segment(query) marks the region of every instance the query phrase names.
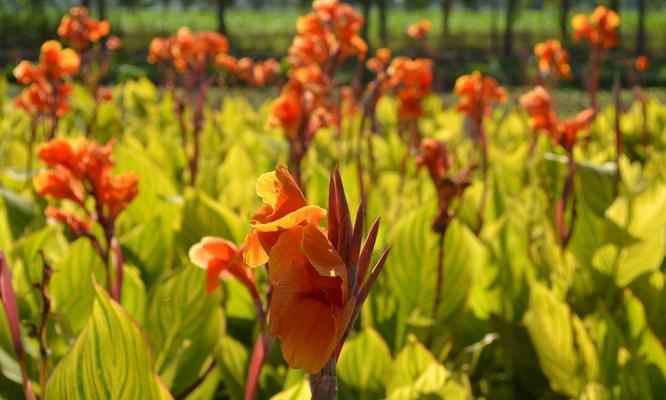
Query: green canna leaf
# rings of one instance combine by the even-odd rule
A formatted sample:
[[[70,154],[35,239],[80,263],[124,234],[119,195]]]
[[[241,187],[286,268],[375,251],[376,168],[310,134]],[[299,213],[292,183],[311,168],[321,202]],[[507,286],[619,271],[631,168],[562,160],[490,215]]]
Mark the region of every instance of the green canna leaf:
[[[146,315],[146,326],[149,339],[155,352],[156,368],[162,379],[176,396],[203,374],[212,360],[219,338],[223,331],[223,320],[222,309],[218,307],[220,300],[219,292],[207,294],[205,272],[193,266],[187,266],[176,270],[152,289]]]
[[[121,399],[167,399],[171,397],[154,372],[152,356],[144,335],[139,327],[118,304],[110,300],[104,289],[99,286],[94,286],[94,304],[91,316],[76,342],[69,352],[58,364],[52,373],[46,386],[45,399],[51,400],[68,399],[102,399],[106,398]]]
[[[391,363],[391,357],[388,347],[380,335],[371,328],[366,328],[353,338],[347,341],[340,355],[337,366],[340,385],[340,398],[369,399],[381,399],[385,397],[385,384]]]

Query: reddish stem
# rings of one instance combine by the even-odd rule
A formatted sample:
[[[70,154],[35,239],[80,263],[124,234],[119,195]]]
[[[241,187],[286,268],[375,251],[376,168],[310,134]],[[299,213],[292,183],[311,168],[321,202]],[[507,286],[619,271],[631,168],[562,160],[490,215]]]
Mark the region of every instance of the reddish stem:
[[[572,205],[572,214],[569,228],[566,227],[565,218],[567,204],[570,196],[572,195],[573,191],[575,172],[575,162],[572,154],[569,154],[568,170],[564,185],[563,193],[556,206],[556,226],[562,248],[566,248],[567,245],[570,238],[575,216],[575,211]]]

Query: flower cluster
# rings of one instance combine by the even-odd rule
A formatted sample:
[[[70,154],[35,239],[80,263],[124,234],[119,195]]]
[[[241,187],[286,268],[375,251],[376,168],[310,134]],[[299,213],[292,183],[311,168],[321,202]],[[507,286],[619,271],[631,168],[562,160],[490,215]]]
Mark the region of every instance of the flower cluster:
[[[367,51],[367,45],[359,35],[359,31],[365,21],[350,5],[334,0],[315,0],[313,4],[313,12],[298,18],[297,23],[297,35],[294,39],[289,49],[290,62],[293,67],[306,66],[314,63],[326,70],[332,69],[340,65],[348,56],[355,55],[363,59]]]
[[[493,104],[497,102],[502,102],[506,99],[507,93],[505,89],[501,87],[493,77],[483,76],[480,72],[476,71],[469,75],[464,75],[459,77],[456,82],[454,92],[460,98],[456,108],[460,112],[465,114],[472,123],[476,135],[480,134],[482,125],[483,118],[489,116],[492,111]]]
[[[431,92],[433,78],[432,71],[432,60],[423,58],[414,60],[406,57],[396,57],[391,63],[388,69],[392,89],[400,102],[398,116],[401,121],[409,121],[417,119],[423,115],[422,102]]]
[[[280,64],[273,58],[262,61],[256,61],[248,57],[239,59],[227,54],[223,53],[216,56],[216,61],[217,65],[223,68],[232,75],[236,76],[242,81],[256,87],[262,87],[269,83],[273,82],[277,77],[280,71]]]
[[[55,139],[40,146],[38,150],[39,157],[50,167],[42,171],[34,178],[34,186],[38,195],[59,200],[69,200],[82,209],[85,215],[84,219],[63,209],[49,208],[47,215],[65,224],[77,236],[89,233],[91,220],[108,225],[112,224],[120,212],[125,209],[138,193],[138,176],[133,171],[117,175],[112,173],[114,163],[112,158],[113,142],[103,145],[80,138],[72,140],[66,139]],[[94,201],[92,210],[87,200],[91,197]]]
[[[330,85],[329,77],[323,74],[319,66],[315,64],[295,69],[289,72],[289,80],[272,106],[271,114],[269,118],[269,126],[278,126],[282,128],[289,141],[295,144],[299,143],[306,148],[317,130],[328,122],[333,122],[330,110],[326,106],[325,88]]]
[[[68,14],[63,17],[58,29],[58,35],[73,48],[80,52],[86,49],[90,43],[96,43],[110,34],[110,26],[107,20],[98,20],[90,17],[87,9],[81,6],[71,8]],[[108,43],[112,46],[118,45],[118,38],[114,38]]]
[[[149,47],[148,62],[166,64],[173,66],[179,73],[190,72],[205,72],[208,67],[219,55],[228,51],[228,42],[226,37],[222,34],[210,31],[196,32],[192,32],[189,28],[183,27],[178,30],[176,34],[165,38],[161,37],[154,38],[151,42]]]
[[[110,100],[112,98],[110,89],[99,86],[99,82],[103,79],[109,68],[111,52],[118,50],[122,45],[122,41],[116,36],[110,36],[110,26],[107,20],[98,20],[90,17],[87,8],[83,6],[78,6],[73,8],[62,19],[58,30],[58,34],[63,42],[68,44],[76,51],[80,58],[81,68],[81,79],[93,93],[98,103]],[[104,48],[97,45],[105,37]],[[94,123],[95,114],[89,124]]]
[[[574,38],[576,41],[585,40],[589,41],[593,46],[601,50],[606,50],[614,47],[618,45],[619,41],[617,29],[620,24],[620,17],[616,12],[603,6],[598,6],[590,16],[582,14],[574,16],[572,23],[574,30]]]
[[[389,77],[389,64],[391,61],[391,50],[387,48],[381,48],[376,50],[375,55],[366,61],[366,68],[375,74],[375,78],[367,85],[367,92],[371,94],[369,101],[368,108],[374,110],[378,101],[391,87]]]
[[[28,85],[15,101],[16,107],[24,109],[33,115],[44,114],[57,118],[65,114],[69,109],[69,97],[72,89],[70,84],[66,83],[66,79],[79,71],[80,61],[79,57],[74,50],[69,48],[63,49],[60,43],[56,41],[46,41],[41,48],[39,61],[36,65],[28,61],[21,61],[12,72],[20,84]]]
[[[588,129],[595,116],[594,109],[589,108],[581,112],[573,118],[568,120],[562,120],[557,117],[554,102],[547,90],[541,86],[537,86],[531,91],[523,95],[520,100],[521,104],[530,115],[530,126],[534,133],[541,131],[545,132],[568,153],[572,153],[580,131]]]
[[[431,31],[432,27],[431,23],[427,20],[422,20],[410,26],[409,25],[407,33],[410,38],[417,40],[421,40],[425,39],[430,31]]]
[[[553,40],[555,39],[539,43],[535,46],[534,51],[538,64],[538,68],[541,73],[556,79],[562,78],[567,79],[571,79],[571,68],[569,63],[570,59],[569,52],[563,48],[559,40]]]
[[[421,152],[416,160],[418,169],[426,167],[437,192],[438,204],[438,211],[432,226],[432,228],[435,232],[444,233],[451,221],[455,217],[455,213],[451,211],[451,205],[454,199],[462,197],[463,192],[471,183],[471,177],[468,169],[456,174],[452,174],[450,170],[453,156],[448,150],[446,145],[442,141],[432,138],[424,138],[421,143]]]
[[[280,96],[273,104],[268,126],[282,127],[290,143],[290,164],[293,168],[296,180],[300,182],[300,162],[307,150],[316,131],[323,126],[339,124],[343,95],[336,96],[333,77],[337,68],[352,54],[364,60],[367,50],[367,46],[358,33],[364,21],[350,5],[342,3],[337,0],[316,0],[313,4],[313,11],[297,20],[297,33],[289,50],[289,61],[292,69],[288,75],[289,81],[283,86]]]

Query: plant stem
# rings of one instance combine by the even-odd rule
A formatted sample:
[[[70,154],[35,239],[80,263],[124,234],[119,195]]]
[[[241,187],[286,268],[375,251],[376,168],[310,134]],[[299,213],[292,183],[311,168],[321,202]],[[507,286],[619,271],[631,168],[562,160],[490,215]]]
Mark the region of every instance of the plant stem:
[[[432,317],[436,319],[438,313],[438,309],[441,301],[442,282],[445,270],[444,257],[444,252],[445,234],[446,230],[442,230],[444,231],[440,232],[438,244],[438,255],[437,276],[436,287],[434,297]]]
[[[309,379],[310,387],[312,396],[312,400],[334,400],[337,398],[338,388],[336,369],[336,359],[333,357],[325,364],[321,371],[315,374],[310,374]]]
[[[261,299],[255,287],[248,287],[255,303],[259,325],[259,335],[254,346],[250,363],[247,373],[247,378],[245,388],[244,400],[254,400],[256,396],[261,370],[266,357],[273,345],[273,341],[266,331],[266,311],[263,306]],[[270,293],[268,297],[270,303]]]
[[[362,141],[365,129],[366,116],[364,114],[362,118],[359,131],[356,140],[356,158],[357,174],[362,203],[367,205],[367,194],[365,189],[364,178],[364,172],[362,156]]]
[[[27,154],[26,170],[26,174],[30,174],[32,169],[33,150],[36,133],[37,128],[38,124],[38,117],[32,117],[31,126],[26,146]],[[31,180],[26,179],[26,185],[31,185]]]
[[[290,171],[293,175],[294,179],[302,192],[306,192],[302,182],[302,177],[301,164],[303,152],[298,146],[297,142],[290,141],[290,150],[289,157]]]
[[[198,167],[198,161],[200,154],[200,141],[201,131],[203,124],[203,109],[205,105],[206,93],[206,81],[200,83],[197,97],[192,117],[193,119],[193,153],[191,159],[189,160],[190,178],[190,185],[195,186]]]
[[[477,216],[477,225],[475,231],[478,235],[482,228],[484,223],[484,213],[487,201],[488,191],[488,147],[487,136],[483,126],[479,126],[479,142],[481,150],[482,173],[483,177],[483,188]]]
[[[114,256],[113,258],[115,270],[115,280],[113,281],[112,292],[112,297],[120,304],[122,291],[123,273],[123,259],[121,250],[117,240],[114,235],[110,242],[110,246]]]
[[[12,339],[14,349],[21,371],[24,396],[26,400],[34,400],[35,397],[30,378],[28,372],[25,357],[25,351],[21,337],[20,328],[20,319],[16,297],[12,282],[9,268],[4,253],[0,249],[0,301],[2,302]]]
[[[40,387],[43,394],[45,390],[48,374],[48,363],[49,353],[47,339],[47,333],[46,326],[49,314],[50,314],[51,300],[47,293],[48,288],[53,271],[52,267],[50,265],[46,260],[43,254],[41,252],[43,263],[43,277],[40,285],[41,303],[41,320],[38,333],[39,335],[40,359],[39,371]]]
[[[623,152],[624,142],[623,136],[621,128],[621,121],[622,107],[620,95],[620,81],[619,76],[616,72],[614,79],[613,90],[613,95],[615,111],[614,116],[614,124],[616,147],[616,162],[619,166],[619,161],[621,156]]]
[[[566,209],[569,198],[573,192],[574,179],[575,173],[575,163],[573,155],[569,154],[568,170],[564,185],[563,193],[556,206],[556,226],[562,248],[566,248],[571,235],[571,233],[575,216],[575,211],[572,205],[572,214],[569,228],[566,227],[565,220]]]

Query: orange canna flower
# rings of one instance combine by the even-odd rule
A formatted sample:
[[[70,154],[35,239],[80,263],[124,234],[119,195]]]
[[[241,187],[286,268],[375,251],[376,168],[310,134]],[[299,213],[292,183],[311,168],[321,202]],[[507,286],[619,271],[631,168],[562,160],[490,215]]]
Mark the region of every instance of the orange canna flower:
[[[207,289],[208,293],[215,291],[219,286],[219,279],[233,276],[251,290],[251,292],[256,293],[254,277],[252,270],[244,267],[243,260],[243,248],[239,248],[229,241],[221,238],[208,236],[201,239],[201,241],[191,247],[188,254],[190,259],[193,264],[206,270],[207,276]]]
[[[40,172],[34,179],[34,183],[35,189],[38,195],[44,197],[50,197],[56,199],[66,199],[75,202],[76,204],[83,205],[85,197],[84,187],[69,170],[61,166],[56,166],[55,168]]]
[[[562,47],[560,41],[556,40],[550,40],[540,43],[535,46],[534,52],[538,62],[538,67],[541,72],[560,78],[571,79],[571,68],[569,64],[570,57],[568,51]]]
[[[81,176],[79,164],[88,146],[87,138],[81,137],[73,140],[62,138],[56,138],[39,146],[37,151],[40,158],[50,167],[62,166],[73,172],[78,176]]]
[[[366,278],[378,229],[378,221],[373,225],[362,249],[361,246],[364,214],[361,206],[353,228],[338,170],[330,179],[328,230],[321,228],[318,223],[326,214],[326,210],[309,204],[284,165],[278,165],[275,171],[264,174],[257,180],[257,193],[265,204],[252,220],[253,231],[246,240],[244,258],[250,267],[267,261],[272,292],[269,313],[269,333],[280,339],[282,354],[292,368],[301,368],[310,373],[317,373],[331,358],[337,358],[345,338],[386,259],[386,252]]]
[[[497,102],[503,102],[506,98],[507,94],[505,89],[500,86],[494,78],[486,76],[482,76],[480,72],[476,71],[469,75],[464,75],[459,77],[456,82],[454,92],[460,98],[456,108],[460,112],[466,114],[476,127],[480,127],[483,118],[489,116],[492,111],[492,105]]]
[[[269,278],[273,288],[271,306],[269,310],[269,330],[272,336],[280,338],[282,354],[292,368],[302,368],[311,373],[319,371],[332,356],[348,326],[355,306],[355,298],[349,298],[347,272],[345,264],[318,225],[311,223],[304,226],[297,225],[281,233],[270,251],[269,264]]]
[[[85,138],[69,139],[59,138],[40,145],[38,152],[41,159],[50,167],[35,178],[35,188],[40,196],[49,196],[58,199],[69,199],[83,207],[87,189],[89,195],[95,198],[96,203],[105,207],[109,214],[109,218],[114,219],[138,195],[138,177],[136,173],[130,172],[118,175],[111,174],[114,164],[111,155],[114,144],[110,142],[104,145],[89,141]]]
[[[366,65],[368,69],[376,73],[379,73],[386,70],[389,64],[391,57],[391,50],[387,48],[379,48],[375,53],[374,57],[367,60]]]
[[[16,78],[18,82],[23,84],[27,84],[38,81],[43,79],[42,74],[42,70],[35,66],[28,61],[24,60],[17,65],[13,71],[13,74]]]
[[[424,138],[421,143],[421,152],[416,161],[418,168],[426,167],[428,170],[433,180],[442,180],[447,175],[451,162],[451,157],[445,144],[437,139],[429,138]]]
[[[84,234],[90,232],[90,220],[85,220],[80,218],[74,214],[55,207],[49,206],[46,211],[46,216],[49,218],[59,222],[66,226],[69,229],[76,235]]]
[[[635,61],[635,67],[637,71],[642,72],[646,72],[649,67],[649,60],[647,56],[642,55],[638,57],[637,57]]]
[[[432,61],[428,59],[417,59],[413,60],[406,57],[396,57],[391,63],[388,69],[388,72],[393,90],[400,102],[399,110],[398,114],[401,121],[413,120],[421,117],[423,113],[422,102],[431,92],[432,78]]]
[[[531,91],[521,96],[520,101],[521,104],[530,115],[530,125],[533,132],[544,130],[552,134],[554,131],[557,124],[557,118],[553,109],[553,102],[551,97],[544,87],[538,86]]]
[[[548,92],[541,86],[537,86],[531,91],[521,96],[520,103],[530,115],[530,125],[534,133],[541,131],[545,132],[566,151],[571,153],[578,138],[578,133],[589,128],[595,117],[595,111],[591,108],[586,109],[570,120],[560,120],[556,114],[554,102]]]
[[[323,67],[327,63],[340,64],[348,57],[354,54],[363,59],[367,51],[367,45],[360,36],[359,32],[364,22],[363,18],[359,15],[355,11],[350,5],[342,3],[337,0],[316,0],[313,4],[314,12],[298,18],[297,23],[297,30],[298,34],[294,39],[289,51],[291,64],[295,67],[316,63]]]
[[[279,164],[275,171],[266,173],[259,177],[256,187],[257,195],[262,198],[264,205],[252,218],[251,225],[253,229],[246,240],[245,263],[252,267],[256,267],[268,261],[268,255],[281,233],[295,226],[316,223],[326,215],[326,211],[318,206],[307,204],[305,197],[285,165]]]
[[[215,61],[219,55],[228,52],[228,41],[225,36],[216,32],[205,31],[199,32],[192,32],[189,28],[183,27],[178,30],[176,34],[165,38],[158,37],[153,39],[149,46],[149,53],[147,59],[149,63],[167,63],[174,67],[178,73],[195,72],[204,72],[211,62]]]
[[[102,203],[106,206],[111,215],[114,219],[121,211],[125,209],[138,193],[138,175],[132,171],[117,175],[106,175],[99,188],[99,197]]]
[[[409,27],[407,32],[409,37],[413,39],[420,40],[424,39],[430,31],[431,31],[432,27],[431,23],[427,20],[422,20],[410,26]]]
[[[302,116],[302,107],[299,93],[292,91],[283,91],[280,96],[276,99],[271,108],[271,113],[269,119],[268,125],[272,127],[282,127],[287,137],[294,138],[298,135],[298,130],[301,124]]]
[[[106,47],[108,50],[115,51],[120,49],[123,45],[123,43],[121,39],[117,36],[111,36],[107,39],[106,43]]]
[[[594,46],[602,50],[606,50],[618,45],[619,41],[617,29],[620,24],[620,17],[616,12],[603,6],[598,6],[590,16],[580,14],[573,17],[572,22],[574,30],[574,40],[578,41],[583,40],[587,40]]]
[[[74,50],[67,48],[68,49],[63,49],[60,43],[53,40],[51,40],[44,43],[41,48],[40,61],[40,66],[43,70],[45,75],[49,78],[57,79],[62,77],[74,75],[78,70],[80,65],[80,61],[79,57]]]
[[[70,85],[65,82],[65,78],[73,75],[78,71],[80,64],[79,56],[71,48],[63,49],[59,42],[50,40],[44,43],[41,48],[39,63],[35,65],[27,61],[21,61],[13,71],[15,76],[20,83],[28,85],[15,100],[15,106],[33,114],[44,113],[48,115],[59,117],[65,114],[69,109],[69,98],[72,89]]]
[[[578,139],[578,135],[580,131],[584,131],[589,129],[596,116],[596,111],[592,108],[588,108],[577,114],[573,119],[562,121],[559,123],[556,140],[567,152],[572,153],[574,146]]]
[[[73,47],[79,51],[83,50],[91,43],[96,43],[103,37],[109,35],[110,31],[110,26],[108,21],[95,19],[90,17],[87,9],[82,6],[71,8],[69,13],[62,18],[58,31],[58,35]]]

